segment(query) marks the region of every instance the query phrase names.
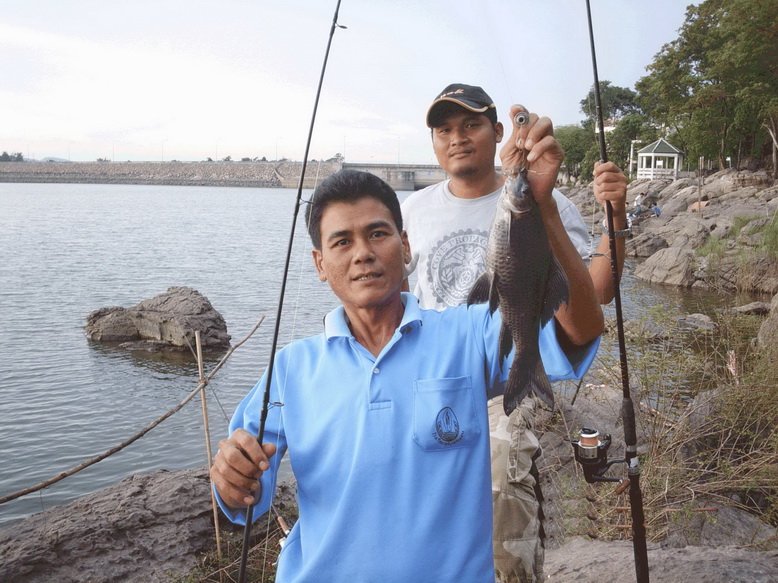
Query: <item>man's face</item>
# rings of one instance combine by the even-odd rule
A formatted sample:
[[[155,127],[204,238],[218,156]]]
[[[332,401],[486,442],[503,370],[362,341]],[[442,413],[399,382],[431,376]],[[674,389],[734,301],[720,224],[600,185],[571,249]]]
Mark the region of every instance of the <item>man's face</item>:
[[[378,307],[398,299],[404,277],[403,265],[411,257],[406,233],[398,231],[389,209],[377,199],[372,197],[363,197],[352,203],[339,202],[328,205],[321,218],[321,249],[313,249],[313,258],[321,281],[327,281],[346,309]]]
[[[493,124],[485,115],[468,111],[463,108],[457,108],[432,129],[433,148],[440,166],[453,177],[462,178],[486,172],[493,172],[496,147],[503,137],[502,123]]]

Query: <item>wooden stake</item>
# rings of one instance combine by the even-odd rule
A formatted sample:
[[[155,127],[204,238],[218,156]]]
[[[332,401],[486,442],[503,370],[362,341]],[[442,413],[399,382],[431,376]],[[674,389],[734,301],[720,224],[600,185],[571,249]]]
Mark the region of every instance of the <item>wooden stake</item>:
[[[207,459],[207,466],[210,470],[212,463],[212,459],[211,445],[205,388],[207,384],[204,374],[200,331],[198,329],[195,334],[199,381],[201,389],[201,400],[203,417]],[[217,555],[220,565],[222,561],[222,553],[220,535],[218,508],[213,488],[213,484],[211,482],[211,495],[217,551]],[[220,581],[223,581],[223,571],[220,571]]]

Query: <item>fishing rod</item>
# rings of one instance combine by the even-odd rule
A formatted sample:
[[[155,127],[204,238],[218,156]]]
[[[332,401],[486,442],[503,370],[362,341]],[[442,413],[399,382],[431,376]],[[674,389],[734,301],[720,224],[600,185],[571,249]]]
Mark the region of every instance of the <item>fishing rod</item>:
[[[298,186],[294,210],[277,309],[275,324],[270,353],[270,360],[267,371],[258,435],[257,440],[261,447],[264,436],[265,426],[269,406],[270,390],[279,335],[281,318],[289,269],[291,260],[295,233],[295,228],[302,200],[302,193],[309,152],[313,133],[318,106],[332,41],[336,28],[347,28],[337,23],[341,0],[337,0],[324,57],[313,108]],[[247,506],[238,583],[244,583],[251,532],[254,504]]]
[[[641,488],[634,407],[630,392],[623,319],[619,283],[618,263],[612,203],[606,200],[606,211],[613,282],[622,383],[622,418],[624,427],[625,451],[625,458],[607,461],[607,451],[611,442],[610,436],[606,434],[601,441],[597,429],[581,428],[580,440],[573,440],[576,460],[582,465],[586,481],[590,483],[602,481],[617,481],[621,483],[617,490],[618,494],[629,488],[636,577],[637,583],[649,583],[649,577],[645,521]],[[596,114],[598,123],[600,156],[602,163],[607,162],[607,155],[591,12],[589,0],[586,3],[593,71]],[[628,478],[624,480],[603,476],[612,463],[626,463],[628,470]]]

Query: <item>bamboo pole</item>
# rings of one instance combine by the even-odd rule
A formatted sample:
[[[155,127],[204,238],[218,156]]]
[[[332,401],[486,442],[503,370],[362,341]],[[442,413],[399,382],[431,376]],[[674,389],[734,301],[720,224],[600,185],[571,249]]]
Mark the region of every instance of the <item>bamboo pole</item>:
[[[199,387],[201,387],[201,400],[204,428],[207,459],[207,466],[209,470],[209,477],[213,458],[212,456],[209,423],[205,388],[208,382],[204,376],[201,335],[199,330],[195,331],[196,350],[198,369]],[[211,494],[211,498],[217,551],[217,555],[220,565],[223,557],[221,545],[218,508],[213,489],[213,484],[209,479]],[[220,572],[220,581],[223,581],[223,574]]]

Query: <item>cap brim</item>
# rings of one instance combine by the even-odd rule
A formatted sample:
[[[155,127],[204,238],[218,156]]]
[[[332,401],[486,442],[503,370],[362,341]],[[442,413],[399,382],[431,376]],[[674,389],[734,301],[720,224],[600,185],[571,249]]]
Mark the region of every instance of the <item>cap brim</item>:
[[[429,128],[433,127],[430,122],[430,118],[436,106],[443,102],[450,102],[460,106],[470,111],[477,113],[485,113],[488,109],[496,107],[494,104],[484,106],[463,100],[450,97],[443,97],[434,101],[429,108],[426,117],[426,123]]]

